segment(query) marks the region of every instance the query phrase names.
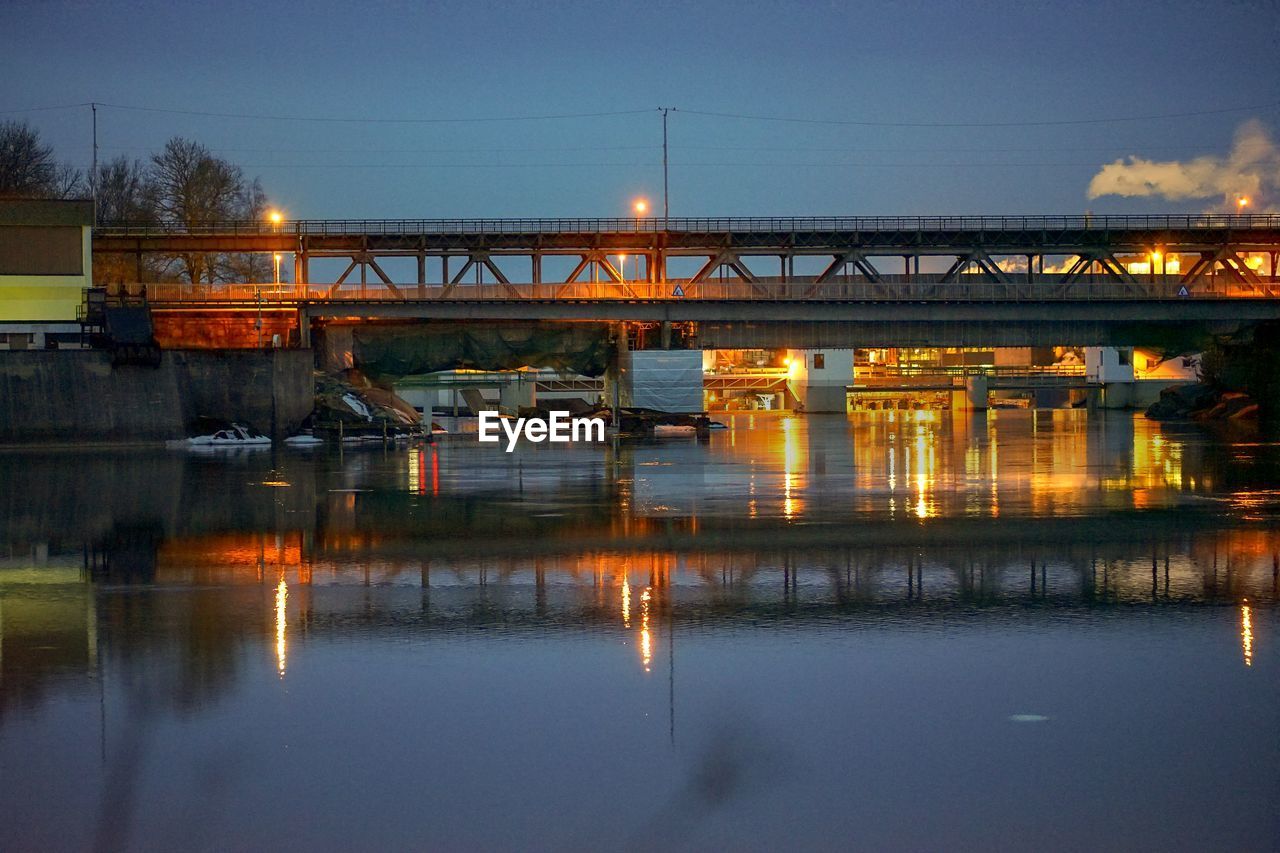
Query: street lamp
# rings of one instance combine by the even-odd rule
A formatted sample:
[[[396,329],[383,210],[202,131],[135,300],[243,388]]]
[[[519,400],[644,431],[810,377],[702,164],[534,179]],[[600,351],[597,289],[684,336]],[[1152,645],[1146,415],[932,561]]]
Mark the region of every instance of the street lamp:
[[[1244,209],[1250,202],[1249,198],[1244,196],[1237,197],[1237,203],[1238,209],[1242,212]]]
[[[273,253],[274,265],[274,282],[277,287],[277,289],[281,282],[281,266],[282,254],[277,252],[278,253]]]
[[[619,273],[623,284],[625,284],[626,280],[625,271],[625,267],[627,255],[623,253],[618,254],[619,264]]]
[[[638,219],[644,218],[647,214],[649,210],[649,202],[645,197],[640,197],[633,200],[632,207]],[[635,278],[639,282],[639,273],[640,257],[638,254],[635,261],[636,267]],[[625,266],[626,255],[623,255],[620,258]],[[625,270],[622,278],[625,280]]]

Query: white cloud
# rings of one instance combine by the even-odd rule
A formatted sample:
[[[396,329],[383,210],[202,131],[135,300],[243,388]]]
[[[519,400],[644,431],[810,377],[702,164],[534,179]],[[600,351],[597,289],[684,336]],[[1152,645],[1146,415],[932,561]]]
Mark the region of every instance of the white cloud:
[[[1133,156],[1104,165],[1089,183],[1088,197],[1092,199],[1108,195],[1132,197],[1159,197],[1169,200],[1218,199],[1217,209],[1237,211],[1236,199],[1243,196],[1250,199],[1249,212],[1258,212],[1273,209],[1280,198],[1280,149],[1260,120],[1252,119],[1245,122],[1237,129],[1231,152],[1226,157],[1207,155],[1184,161],[1155,161]]]

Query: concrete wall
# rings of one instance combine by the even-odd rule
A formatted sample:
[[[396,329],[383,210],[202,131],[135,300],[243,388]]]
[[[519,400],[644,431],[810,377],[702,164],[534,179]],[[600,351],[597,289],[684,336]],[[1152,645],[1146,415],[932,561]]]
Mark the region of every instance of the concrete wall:
[[[161,371],[171,362],[177,374],[185,424],[200,416],[246,422],[264,432],[281,438],[293,433],[314,407],[314,382],[313,357],[310,350],[226,351],[179,350],[164,352]]]
[[[788,389],[805,411],[813,413],[844,413],[847,409],[847,386],[853,382],[854,349],[849,348],[814,350],[788,350]]]
[[[110,353],[94,350],[0,351],[0,444],[158,441],[184,437],[187,424],[198,415],[245,422],[281,438],[294,431],[314,406],[312,355],[306,350],[251,352],[165,351],[159,367],[112,366]]]
[[[1134,380],[1133,353],[1132,348],[1101,347],[1085,347],[1086,376],[1092,381],[1106,383],[1132,382]]]

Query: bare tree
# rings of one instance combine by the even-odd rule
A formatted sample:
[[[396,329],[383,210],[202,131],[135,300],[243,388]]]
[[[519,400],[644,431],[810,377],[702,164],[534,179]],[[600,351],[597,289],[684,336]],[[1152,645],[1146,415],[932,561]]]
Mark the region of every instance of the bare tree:
[[[174,136],[160,153],[153,155],[151,174],[155,212],[158,222],[188,230],[234,218],[240,211],[244,188],[241,170],[229,162],[213,156],[207,148],[199,143]],[[225,280],[225,263],[215,256],[207,254],[186,254],[177,258],[183,276],[193,282]]]
[[[0,124],[0,197],[19,198],[70,198],[85,194],[85,188],[80,170],[56,161],[52,146],[42,142],[38,131],[25,122],[7,121]]]
[[[274,276],[272,255],[258,253],[227,254],[220,257],[219,272],[220,279],[225,281],[270,282]],[[237,204],[236,217],[243,220],[260,222],[264,219],[268,205],[266,194],[259,180],[255,178],[250,182],[244,184]]]
[[[154,221],[154,208],[149,176],[144,162],[121,156],[99,166],[97,177],[97,218],[99,223],[120,222],[150,223]]]
[[[97,224],[128,222],[143,224],[155,224],[153,192],[147,167],[143,161],[121,156],[99,165],[97,177]],[[100,254],[95,255],[93,270],[95,283],[101,285],[165,280],[167,268],[173,261],[146,255]]]

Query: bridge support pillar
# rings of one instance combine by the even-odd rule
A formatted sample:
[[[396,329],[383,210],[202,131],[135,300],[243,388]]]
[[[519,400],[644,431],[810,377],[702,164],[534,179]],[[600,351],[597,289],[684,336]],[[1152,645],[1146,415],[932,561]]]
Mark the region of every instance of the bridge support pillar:
[[[627,330],[625,323],[619,323],[614,326],[613,333],[614,342],[610,354],[609,364],[604,377],[605,398],[610,406],[612,418],[611,423],[616,427],[620,422],[620,414],[619,410],[622,405],[622,367],[627,358],[628,345]]]
[[[1100,403],[1101,407],[1107,409],[1126,409],[1135,407],[1135,383],[1131,381],[1105,382],[1101,388]]]
[[[844,413],[847,409],[847,387],[853,379],[854,349],[841,348],[816,350],[789,350],[787,386],[799,406],[807,413]]]
[[[501,387],[499,403],[500,409],[517,415],[520,408],[528,408],[534,406],[536,402],[535,388],[537,383],[531,378],[527,378],[525,372],[521,371],[516,373],[515,381],[509,382]]]
[[[953,410],[970,411],[985,411],[988,407],[988,377],[984,375],[965,375],[963,390],[958,389],[951,394],[951,406]]]

